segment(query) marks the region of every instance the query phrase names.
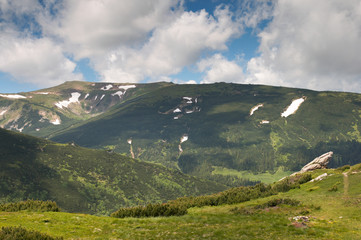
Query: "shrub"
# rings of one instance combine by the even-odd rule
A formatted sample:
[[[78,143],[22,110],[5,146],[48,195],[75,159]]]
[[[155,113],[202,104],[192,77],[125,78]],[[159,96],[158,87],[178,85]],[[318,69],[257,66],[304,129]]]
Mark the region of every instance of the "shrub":
[[[286,192],[290,190],[295,188],[299,188],[301,183],[302,184],[305,183],[311,180],[312,178],[311,174],[296,174],[298,175],[290,176],[278,182],[273,185],[273,189],[277,192]]]
[[[329,189],[327,190],[331,192],[336,192],[338,189],[337,185],[336,184],[334,185]]]
[[[28,200],[27,200],[23,201],[14,203],[10,203],[0,204],[0,211],[15,212],[24,210],[38,212],[58,212],[61,210],[60,209],[55,202],[51,201]]]
[[[349,165],[346,165],[342,166],[336,169],[337,170],[342,172],[351,168],[351,166]]]
[[[28,240],[61,240],[64,238],[60,237],[54,238],[42,233],[35,231],[30,231],[24,228],[20,227],[2,227],[1,231],[0,232],[0,239],[3,240],[11,240],[15,239]]]
[[[283,199],[282,198],[278,199],[274,199],[270,200],[267,202],[263,204],[255,206],[257,207],[255,208],[261,208],[261,209],[269,207],[274,207],[282,204],[292,206],[296,206],[300,205],[300,201],[292,199],[287,198]]]
[[[172,205],[167,203],[163,204],[149,204],[145,206],[139,206],[127,208],[121,208],[117,211],[111,214],[112,217],[122,218],[127,217],[149,217],[170,216],[176,216],[185,215],[187,212],[187,207],[185,206],[180,206]]]

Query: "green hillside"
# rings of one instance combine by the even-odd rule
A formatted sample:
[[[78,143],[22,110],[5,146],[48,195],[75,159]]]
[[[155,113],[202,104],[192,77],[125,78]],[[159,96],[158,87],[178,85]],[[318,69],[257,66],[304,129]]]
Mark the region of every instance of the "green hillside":
[[[66,82],[58,86],[31,92],[14,94],[0,94],[0,127],[10,130],[18,131],[36,136],[46,137],[60,130],[65,129],[75,124],[99,115],[109,110],[113,106],[159,88],[170,85],[169,83],[136,84],[100,83],[80,82],[74,81],[72,82]]]
[[[241,203],[229,205],[197,207],[188,209],[188,213],[183,216],[172,217],[128,218],[123,219],[108,217],[98,217],[89,215],[52,212],[32,212],[28,211],[14,212],[0,212],[0,227],[15,227],[21,224],[22,228],[56,237],[64,237],[64,239],[204,239],[260,239],[264,240],[271,239],[351,239],[360,239],[361,231],[361,216],[359,211],[361,194],[361,165],[332,170],[318,170],[312,173],[313,178],[325,173],[328,175],[322,180],[305,183],[292,190],[263,198],[255,199]]]
[[[60,208],[69,212],[77,212],[103,214],[108,214],[123,206],[131,206],[153,202],[160,202],[186,195],[197,195],[225,190],[225,186],[185,175],[179,171],[168,169],[162,166],[133,159],[110,151],[86,149],[73,144],[60,144],[1,129],[0,131],[0,202],[9,202],[27,199],[50,200],[56,201]]]
[[[53,135],[52,140],[62,142],[73,141],[82,146],[104,149],[113,149],[117,152],[130,155],[131,148],[135,158],[163,164],[168,167],[181,169],[184,173],[211,178],[216,174],[272,182],[295,171],[315,157],[332,150],[335,154],[331,166],[335,167],[347,164],[354,164],[361,161],[361,138],[359,124],[361,113],[361,94],[330,92],[319,92],[307,90],[264,86],[218,83],[207,85],[171,85],[151,91],[129,101],[122,102],[103,114]],[[281,115],[296,99],[303,101],[293,114],[282,117]]]

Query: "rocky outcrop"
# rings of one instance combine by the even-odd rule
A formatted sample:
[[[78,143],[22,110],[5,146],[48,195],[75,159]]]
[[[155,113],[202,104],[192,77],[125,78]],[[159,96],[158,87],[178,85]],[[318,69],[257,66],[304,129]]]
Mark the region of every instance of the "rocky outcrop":
[[[328,164],[331,159],[333,155],[333,153],[334,152],[330,151],[316,158],[312,161],[306,165],[298,172],[291,174],[294,175],[300,173],[302,173],[312,171],[318,169],[326,169]]]

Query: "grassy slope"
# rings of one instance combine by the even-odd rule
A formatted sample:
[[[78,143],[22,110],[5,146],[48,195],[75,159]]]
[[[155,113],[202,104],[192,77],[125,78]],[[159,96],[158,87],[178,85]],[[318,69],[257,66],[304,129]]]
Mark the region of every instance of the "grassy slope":
[[[327,92],[318,92],[300,89],[281,88],[264,86],[229,84],[220,83],[208,85],[173,85],[145,94],[131,102],[121,104],[103,115],[61,133],[52,138],[56,141],[66,142],[72,140],[83,146],[101,148],[112,146],[117,152],[128,153],[129,147],[126,140],[132,137],[135,156],[143,160],[161,163],[169,167],[179,167],[183,172],[200,176],[210,175],[217,166],[215,173],[229,175],[229,172],[234,170],[239,172],[238,176],[247,176],[247,171],[252,173],[252,179],[263,179],[262,175],[256,175],[267,172],[271,175],[279,169],[276,176],[267,176],[269,183],[298,169],[315,157],[331,150],[335,152],[333,167],[348,164],[355,164],[361,160],[361,137],[359,128],[361,98],[360,94]],[[295,114],[283,119],[281,114],[292,100],[305,96],[306,100]],[[172,119],[178,114],[171,113],[174,109],[183,105],[183,116],[176,120]],[[188,134],[189,139],[182,144],[183,153],[179,154],[178,145],[183,134]],[[250,116],[251,108],[261,103],[265,105]],[[183,96],[193,97],[193,104],[186,105]],[[191,110],[197,107],[201,111],[190,114],[184,114],[185,110]],[[268,120],[271,124],[259,124],[263,120]],[[198,102],[194,103],[196,97]]]
[[[60,144],[0,129],[0,202],[7,202],[24,199],[55,200],[65,211],[76,212],[82,212],[102,214],[108,214],[121,206],[128,206],[152,202],[164,201],[189,194],[196,195],[223,190],[224,186],[194,178],[175,170],[171,170],[159,165],[144,162],[114,153],[109,153],[105,151],[87,149],[69,144]]]
[[[212,239],[290,239],[294,238],[301,239],[359,239],[361,232],[361,217],[359,209],[361,194],[360,188],[361,172],[361,166],[357,165],[347,172],[347,181],[341,171],[333,170],[314,171],[314,177],[325,172],[334,174],[319,182],[302,184],[300,189],[294,189],[288,192],[265,198],[234,205],[227,205],[215,207],[192,208],[187,215],[180,217],[136,219],[134,218],[118,219],[107,217],[99,217],[81,214],[55,213],[32,213],[28,212],[12,213],[0,212],[0,226],[15,226],[20,224],[24,227],[40,231],[55,236],[63,236],[68,239],[193,239],[207,238]],[[241,213],[235,213],[234,208],[253,210],[255,205],[263,204],[271,199],[287,197],[301,201],[302,205],[293,207],[285,205],[256,210],[247,214]],[[311,220],[306,223],[307,227],[295,227],[295,221],[290,219],[300,215],[307,215]],[[337,185],[338,191],[328,191],[333,185]],[[321,206],[320,210],[314,206]]]

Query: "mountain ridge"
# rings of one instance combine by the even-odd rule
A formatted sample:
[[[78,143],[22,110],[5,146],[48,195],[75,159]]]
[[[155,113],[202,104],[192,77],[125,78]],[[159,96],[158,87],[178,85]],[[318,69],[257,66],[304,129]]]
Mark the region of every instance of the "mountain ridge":
[[[168,83],[156,83],[154,84],[135,84],[135,88],[129,89],[123,99],[96,116],[82,119],[72,118],[65,126],[52,126],[42,136],[62,143],[71,142],[90,148],[106,149],[131,156],[130,149],[135,157],[146,161],[160,163],[165,166],[182,170],[182,172],[197,176],[211,178],[214,174],[259,180],[267,179],[271,182],[283,177],[298,169],[316,156],[328,151],[335,151],[335,160],[331,165],[335,167],[347,164],[354,164],[361,161],[358,153],[361,153],[361,130],[358,123],[361,118],[361,94],[337,92],[320,92],[304,89],[288,88],[259,85],[249,85],[222,83],[198,85],[180,85]],[[96,91],[92,97],[101,97],[108,85],[112,85],[110,94],[114,94],[118,85],[110,83],[88,83],[76,82],[77,85],[95,85]],[[63,84],[62,90],[69,94],[73,91]],[[85,97],[85,91],[80,98]],[[25,101],[21,99],[12,101]]]

